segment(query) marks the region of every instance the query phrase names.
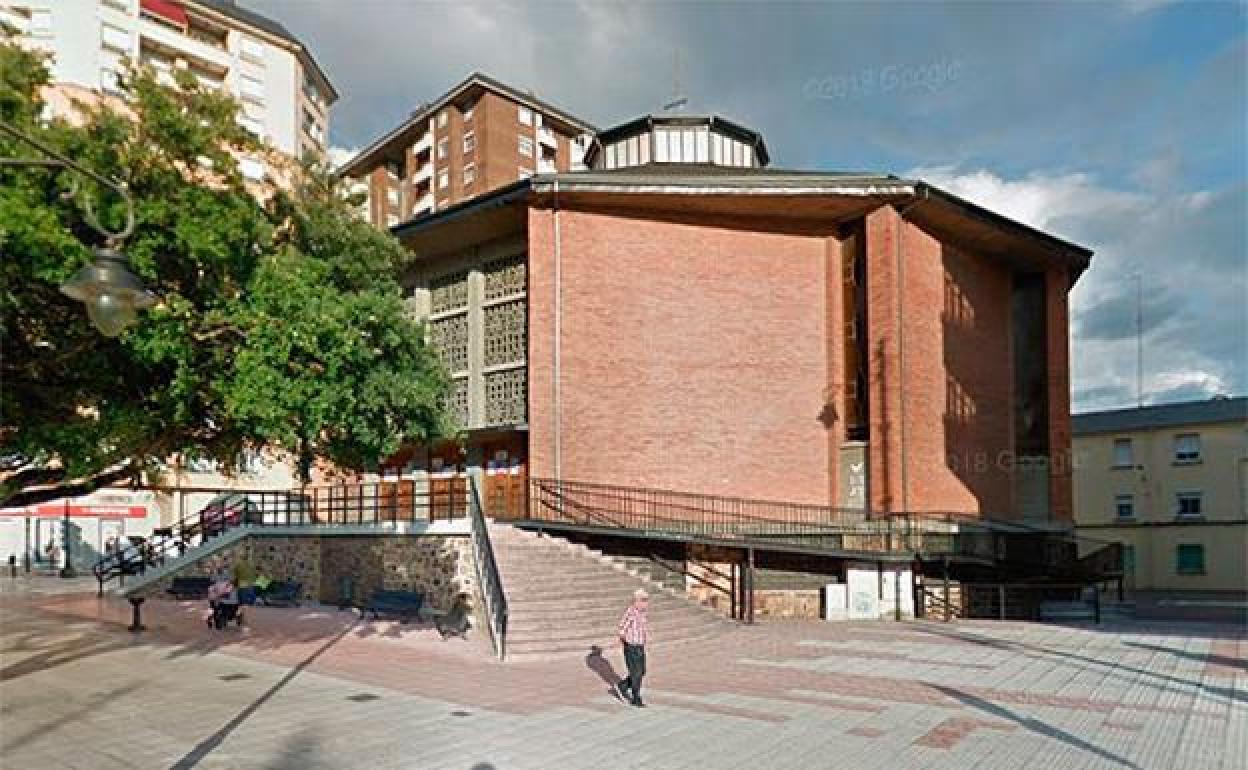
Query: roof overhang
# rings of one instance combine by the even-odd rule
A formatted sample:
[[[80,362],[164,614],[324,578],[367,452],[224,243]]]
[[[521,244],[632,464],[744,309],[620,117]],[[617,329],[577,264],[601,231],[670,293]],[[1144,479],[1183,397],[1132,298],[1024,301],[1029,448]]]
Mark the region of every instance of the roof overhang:
[[[522,228],[526,217],[522,209],[530,205],[560,205],[624,211],[661,218],[720,217],[753,227],[804,228],[826,231],[883,205],[893,205],[911,222],[941,240],[989,257],[999,259],[1019,270],[1039,271],[1057,264],[1069,269],[1071,286],[1088,265],[1093,251],[991,211],[925,183],[888,176],[846,175],[801,172],[736,175],[682,175],[575,172],[533,176],[436,213],[394,226],[391,231],[412,249],[421,244],[420,253],[435,253],[498,236],[498,230]]]

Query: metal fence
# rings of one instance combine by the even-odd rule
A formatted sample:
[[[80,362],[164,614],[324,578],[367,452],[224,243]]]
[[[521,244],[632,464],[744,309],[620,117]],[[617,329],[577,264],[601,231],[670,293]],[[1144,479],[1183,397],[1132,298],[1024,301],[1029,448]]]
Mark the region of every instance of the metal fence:
[[[497,566],[475,479],[469,479],[471,533],[478,581],[494,649],[500,661],[505,658],[508,617],[508,606],[501,578]]]
[[[1122,545],[1078,536],[1067,529],[1055,529],[961,512],[874,513],[860,509],[690,493],[576,481],[535,478],[530,480],[530,500],[525,516],[531,520],[580,526],[617,528],[657,534],[731,541],[740,540],[867,554],[906,554],[1003,565],[1023,579],[1041,576],[1090,581],[1112,579],[1122,573]]]

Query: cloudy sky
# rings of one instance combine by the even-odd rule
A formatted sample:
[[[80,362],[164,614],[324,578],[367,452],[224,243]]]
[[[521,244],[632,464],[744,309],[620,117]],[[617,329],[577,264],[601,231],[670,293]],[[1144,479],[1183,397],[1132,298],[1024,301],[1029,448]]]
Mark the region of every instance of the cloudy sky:
[[[343,95],[334,108],[332,138],[338,148],[357,148],[399,123],[418,103],[434,98],[474,69],[488,73],[602,126],[662,107],[679,82],[693,109],[720,112],[763,131],[777,167],[878,170],[920,177],[1006,214],[1096,249],[1097,255],[1072,294],[1074,407],[1081,410],[1134,405],[1136,394],[1136,288],[1142,298],[1145,401],[1154,403],[1223,393],[1248,394],[1248,138],[1248,48],[1245,4],[1144,0],[1122,3],[760,3],[446,5],[376,0],[240,0],[243,4],[278,19],[306,41]]]

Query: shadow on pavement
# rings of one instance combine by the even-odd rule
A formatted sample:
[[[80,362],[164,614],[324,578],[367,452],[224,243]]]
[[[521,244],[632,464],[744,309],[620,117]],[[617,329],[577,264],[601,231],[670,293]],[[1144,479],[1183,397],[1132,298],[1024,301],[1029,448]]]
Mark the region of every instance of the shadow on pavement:
[[[600,677],[607,685],[612,696],[618,699],[620,697],[616,687],[617,683],[621,680],[621,676],[615,671],[611,663],[604,657],[602,648],[596,645],[592,645],[590,653],[585,658],[586,666]]]
[[[1013,722],[1032,732],[1049,737],[1076,748],[1134,770],[1140,770],[1138,765],[1120,756],[1056,727],[1034,718],[1019,715],[1010,710],[952,687],[934,684],[928,684],[934,689],[969,706],[996,717]]]
[[[355,623],[345,628],[289,671],[286,675],[218,731],[201,742],[172,766],[171,770],[187,770],[196,766],[215,749],[221,745],[228,736],[248,719],[266,702],[292,681],[318,658],[344,637],[355,627]]]
[[[1248,672],[1248,661],[1211,653],[1195,653],[1163,646],[1129,641],[1123,641],[1126,646],[1166,653],[1191,660],[1214,665],[1223,666]]]
[[[1109,675],[1122,678],[1118,672],[1125,672],[1155,680],[1153,686],[1162,691],[1180,694],[1191,694],[1202,693],[1248,703],[1248,694],[1233,687],[1218,687],[1121,663],[1105,661],[1064,650],[1055,650],[1039,645],[1018,641],[1006,641],[987,639],[963,632],[947,631],[929,627],[911,626],[917,631],[1022,654],[1037,654],[1063,660],[1077,661],[1110,670]],[[1185,653],[1168,648],[1133,643],[1124,640],[1122,644],[1176,654],[1181,654],[1205,661],[1210,660],[1210,656]],[[1196,693],[1174,688],[1171,684],[1192,688]],[[1243,661],[1235,661],[1224,665],[1244,666]]]

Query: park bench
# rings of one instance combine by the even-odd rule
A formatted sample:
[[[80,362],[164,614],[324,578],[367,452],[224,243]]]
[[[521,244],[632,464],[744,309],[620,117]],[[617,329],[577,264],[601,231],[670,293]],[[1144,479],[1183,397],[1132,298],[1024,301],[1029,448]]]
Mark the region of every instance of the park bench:
[[[167,592],[178,599],[201,599],[207,597],[209,588],[212,584],[212,578],[204,576],[185,576],[181,577],[174,577]]]
[[[416,592],[397,590],[380,590],[373,593],[364,609],[365,614],[372,612],[374,619],[378,619],[383,615],[398,616],[402,622],[412,617],[418,617],[424,600],[424,595]]]
[[[278,581],[270,584],[264,591],[258,592],[257,600],[266,606],[282,606],[291,607],[299,605],[302,591],[302,583],[298,582]]]

